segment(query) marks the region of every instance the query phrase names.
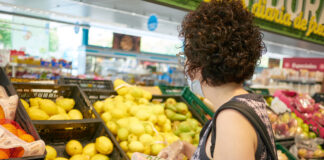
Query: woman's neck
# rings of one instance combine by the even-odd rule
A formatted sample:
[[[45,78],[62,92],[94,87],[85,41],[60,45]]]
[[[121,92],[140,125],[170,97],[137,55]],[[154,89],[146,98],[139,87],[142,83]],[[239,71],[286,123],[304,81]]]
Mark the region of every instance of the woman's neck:
[[[204,95],[213,105],[214,108],[211,110],[215,111],[222,105],[231,99],[235,96],[249,93],[245,90],[244,90],[242,85],[241,84],[233,83],[229,83],[218,86],[211,86],[203,85],[202,87]]]

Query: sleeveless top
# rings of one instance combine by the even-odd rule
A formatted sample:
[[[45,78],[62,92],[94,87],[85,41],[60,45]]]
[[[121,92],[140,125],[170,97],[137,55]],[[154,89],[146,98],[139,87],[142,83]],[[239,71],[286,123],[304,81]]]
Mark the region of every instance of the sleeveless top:
[[[265,125],[267,129],[267,131],[273,144],[272,144],[275,149],[274,138],[271,124],[268,118],[266,109],[267,105],[265,101],[261,95],[251,94],[242,94],[244,95],[239,95],[232,98],[230,101],[240,101],[238,102],[244,103],[253,109],[263,122]],[[207,160],[209,159],[206,153],[206,144],[208,137],[211,132],[212,128],[212,124],[210,119],[204,126],[200,133],[200,140],[197,149],[194,154],[191,158],[191,160]],[[257,138],[257,147],[255,155],[255,159],[258,160],[271,160],[270,156],[267,156],[267,153],[266,148],[260,137],[259,133],[256,130]]]

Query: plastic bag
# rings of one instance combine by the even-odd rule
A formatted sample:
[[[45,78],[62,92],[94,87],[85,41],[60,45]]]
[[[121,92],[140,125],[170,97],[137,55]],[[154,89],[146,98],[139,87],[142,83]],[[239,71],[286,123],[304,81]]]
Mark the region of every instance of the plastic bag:
[[[0,108],[1,106],[0,110],[2,109],[2,113],[0,112],[0,117],[1,119],[5,119],[14,120],[16,111],[18,104],[18,96],[16,95],[12,96],[11,96],[7,98],[0,98]]]
[[[7,124],[11,124],[17,128],[15,129],[21,129],[21,127],[14,121],[4,119],[0,119],[0,138],[1,136],[0,143],[0,148],[3,149],[11,149],[10,159],[11,158],[16,157],[23,157],[34,156],[43,155],[45,151],[45,145],[44,141],[40,140],[28,143],[18,137],[14,134],[12,133],[4,127],[1,125]],[[23,148],[21,150],[17,152],[17,148],[18,150],[19,148]],[[23,151],[23,154],[19,153]]]
[[[302,113],[312,113],[318,109],[319,108],[315,105],[315,101],[308,95],[306,94],[302,94],[298,96],[295,99],[294,103],[296,107],[296,109]]]
[[[0,85],[0,98],[7,98],[8,96],[4,87]]]
[[[324,140],[320,138],[310,139],[308,139],[297,136],[295,139],[295,145],[290,148],[290,152],[296,156],[297,158],[297,156],[302,159],[323,159],[324,157],[324,150],[318,146],[324,143]]]
[[[136,152],[134,153],[133,154],[131,160],[165,160],[165,159],[154,156],[148,155],[141,153]]]

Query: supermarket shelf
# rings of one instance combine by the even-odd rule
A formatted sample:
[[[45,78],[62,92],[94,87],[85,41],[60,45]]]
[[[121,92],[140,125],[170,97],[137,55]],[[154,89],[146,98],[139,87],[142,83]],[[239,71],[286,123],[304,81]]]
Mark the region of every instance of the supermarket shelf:
[[[13,63],[9,63],[9,66],[16,67],[26,67],[30,68],[28,67],[32,68],[36,68],[49,69],[71,69],[73,68],[58,67],[43,66],[39,65],[24,64]]]
[[[311,81],[307,80],[309,81],[299,80],[285,80],[277,79],[273,79],[274,81],[279,82],[288,83],[303,84],[311,84],[309,85],[314,84],[322,84],[322,82],[320,81]]]

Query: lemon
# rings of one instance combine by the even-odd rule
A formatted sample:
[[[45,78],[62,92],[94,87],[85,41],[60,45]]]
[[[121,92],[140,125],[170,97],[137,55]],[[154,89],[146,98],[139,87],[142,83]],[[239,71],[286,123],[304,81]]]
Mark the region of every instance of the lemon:
[[[128,114],[124,111],[126,110],[120,109],[115,109],[111,111],[111,114],[114,119],[119,119],[124,117]]]
[[[113,145],[111,141],[108,137],[104,136],[99,136],[101,137],[96,138],[95,146],[97,151],[102,154],[106,154],[104,155],[110,154],[113,150]]]
[[[146,110],[142,109],[138,111],[135,116],[140,120],[145,121],[149,119],[150,115],[150,113]]]
[[[153,141],[153,137],[151,135],[147,134],[142,134],[144,135],[141,135],[139,139],[141,143],[145,145],[145,146],[150,145]]]
[[[121,88],[120,88],[116,90],[118,94],[119,95],[123,96],[127,94],[129,91],[129,87],[123,87]]]
[[[143,92],[143,97],[148,100],[151,100],[152,98],[152,94],[150,92],[146,91]]]
[[[29,108],[28,112],[31,119],[32,120],[45,120],[49,119],[49,117],[46,112],[42,111],[41,109],[33,108]]]
[[[157,121],[158,125],[163,126],[167,119],[168,118],[164,115],[160,115],[157,117]]]
[[[83,117],[80,111],[76,109],[73,109],[68,112],[69,117],[73,120],[83,119]]]
[[[139,98],[138,101],[139,104],[144,104],[145,105],[149,104],[149,101],[147,99],[143,98]]]
[[[127,141],[123,141],[121,143],[120,141],[120,146],[126,153],[128,150],[128,142]]]
[[[153,113],[157,115],[159,115],[164,114],[164,107],[163,106],[159,104],[155,104],[153,107]]]
[[[57,150],[56,152],[55,148],[51,147],[53,146],[46,145],[45,149],[46,149],[47,154],[46,155],[46,159],[52,159],[56,158],[57,154]]]
[[[163,128],[162,127],[163,132],[168,132],[172,131],[171,123],[164,123]]]
[[[128,118],[124,118],[120,119],[117,121],[116,122],[118,126],[118,127],[123,128],[128,128],[129,124],[129,122],[130,122]]]
[[[141,89],[137,87],[131,87],[129,92],[130,92],[131,95],[135,98],[141,98],[143,94],[143,93],[142,89]]]
[[[152,126],[149,124],[145,124],[144,126],[145,132],[146,134],[153,135],[154,132]]]
[[[99,114],[103,112],[103,108],[104,102],[100,101],[98,101],[94,103],[94,107],[95,109]]]
[[[127,129],[125,128],[121,128],[119,129],[118,130],[117,135],[120,140],[123,141],[127,140],[128,139],[128,135],[129,133]]]
[[[85,155],[79,154],[75,154],[77,155],[73,155],[70,159],[71,160],[88,160],[89,158]]]
[[[125,100],[134,101],[135,99],[131,94],[128,94],[124,95]]]
[[[143,152],[144,150],[144,146],[141,142],[137,141],[132,141],[128,146],[130,152]]]
[[[70,140],[66,145],[66,151],[68,154],[68,155],[72,156],[74,155],[81,154],[83,150],[82,144],[79,141],[75,140]]]
[[[66,158],[62,157],[58,157],[53,160],[69,160]]]
[[[112,121],[108,121],[106,124],[107,128],[115,135],[117,134],[117,128],[118,128],[116,123]]]
[[[120,79],[116,79],[113,83],[115,89],[121,85],[124,84],[128,84],[126,82]]]
[[[68,98],[57,98],[56,100],[56,104],[61,107],[66,111],[70,111],[74,107],[75,103],[74,99]]]
[[[110,113],[108,112],[106,112],[102,114],[101,117],[105,123],[106,122],[107,122],[112,119],[112,117]]]
[[[57,108],[58,110],[58,114],[67,114],[65,110],[61,107],[58,106]]]
[[[126,153],[129,158],[129,159],[133,159],[132,158],[133,153],[132,152],[128,152]]]
[[[69,118],[70,117],[66,114],[59,114],[51,116],[48,120],[68,120]]]
[[[135,122],[131,124],[129,128],[130,128],[131,133],[132,133],[139,136],[140,135],[144,134],[145,132],[144,126],[140,123],[139,122]]]
[[[110,112],[114,110],[115,106],[113,101],[108,100],[104,102],[103,109],[104,112]]]
[[[35,98],[31,98],[29,99],[30,105],[31,106],[39,106],[39,101],[42,100],[41,98],[37,97]]]
[[[149,121],[153,123],[153,124],[157,123],[157,116],[153,115],[150,115],[149,119],[147,120]]]
[[[157,144],[152,144],[151,147],[151,154],[155,156],[159,154],[157,153],[160,153],[161,150],[165,148],[165,145],[164,145],[160,143],[155,143]]]
[[[101,154],[97,154],[93,156],[93,158],[92,156],[90,160],[109,160],[109,157],[106,156]]]
[[[39,104],[40,109],[47,113],[49,115],[54,115],[58,113],[58,109],[55,103],[51,100],[47,99],[44,99],[40,101],[39,102],[40,106]]]
[[[20,98],[21,102],[26,110],[28,110],[29,106],[29,105],[25,100],[21,99]]]
[[[96,154],[97,154],[96,150],[95,143],[90,143],[86,145],[83,149],[83,154],[85,155],[89,155],[91,157],[95,155]]]
[[[147,155],[150,155],[151,153],[151,147],[149,146],[145,146],[144,148],[144,152],[143,153]]]
[[[137,141],[138,139],[138,137],[134,134],[129,134],[128,137],[128,142]]]
[[[116,102],[123,102],[124,101],[124,97],[123,97],[120,95],[119,95],[115,97],[114,100]]]

